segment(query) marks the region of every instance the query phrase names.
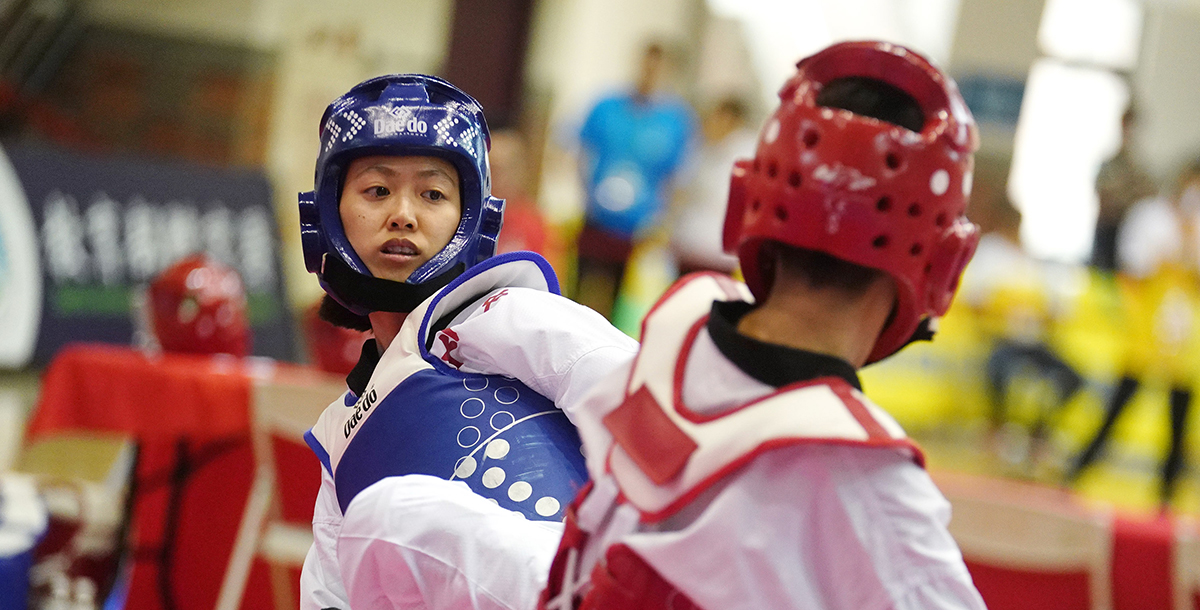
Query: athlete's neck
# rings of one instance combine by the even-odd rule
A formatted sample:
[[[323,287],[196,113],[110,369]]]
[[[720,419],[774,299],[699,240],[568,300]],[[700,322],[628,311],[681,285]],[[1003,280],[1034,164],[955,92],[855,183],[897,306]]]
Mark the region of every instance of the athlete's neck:
[[[852,294],[833,288],[815,289],[808,286],[785,282],[776,282],[764,303],[748,313],[738,322],[738,333],[766,342],[841,358],[859,369],[865,363],[881,331],[894,303],[895,291],[890,278],[882,277],[861,294]]]
[[[398,333],[408,314],[395,312],[370,312],[368,315],[377,344],[379,350],[381,354],[386,350]]]

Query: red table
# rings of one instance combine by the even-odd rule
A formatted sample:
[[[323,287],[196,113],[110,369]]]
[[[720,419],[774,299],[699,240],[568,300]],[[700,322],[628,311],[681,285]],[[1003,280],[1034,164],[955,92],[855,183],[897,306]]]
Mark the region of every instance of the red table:
[[[213,610],[254,480],[256,461],[251,442],[252,390],[255,379],[277,379],[291,375],[325,375],[319,372],[257,359],[238,360],[230,357],[169,354],[152,357],[126,347],[79,345],[63,349],[45,371],[40,399],[26,434],[30,441],[59,432],[87,430],[126,433],[138,442],[137,494],[134,503],[132,541],[135,558],[127,609]],[[294,505],[284,510],[303,519],[305,501],[309,518],[319,479],[319,465],[314,456],[299,453],[288,467],[305,471],[312,487],[283,494]],[[241,608],[269,608],[272,602],[269,578],[262,561],[254,562]],[[164,604],[162,589],[167,589],[174,603]],[[178,497],[173,517],[170,510],[174,493]],[[164,562],[171,567],[167,575],[159,571]]]

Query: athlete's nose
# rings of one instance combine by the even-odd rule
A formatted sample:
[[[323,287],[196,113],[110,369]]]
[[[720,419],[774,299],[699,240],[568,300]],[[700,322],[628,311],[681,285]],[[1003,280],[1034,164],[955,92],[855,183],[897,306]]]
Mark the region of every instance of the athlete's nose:
[[[415,207],[407,195],[398,195],[388,217],[388,230],[397,230],[406,229],[410,231],[415,231],[417,226],[417,221],[415,211]]]

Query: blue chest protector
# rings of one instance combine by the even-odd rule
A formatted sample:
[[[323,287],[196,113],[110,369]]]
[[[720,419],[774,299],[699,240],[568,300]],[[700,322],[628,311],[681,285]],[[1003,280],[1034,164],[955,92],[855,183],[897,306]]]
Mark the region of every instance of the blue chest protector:
[[[557,293],[557,284],[545,260],[528,252],[498,256],[470,269],[436,295],[424,318],[416,345],[409,346],[406,360],[382,362],[361,396],[347,391],[343,404],[331,406],[305,438],[334,478],[338,503],[343,513],[357,494],[384,477],[421,474],[465,482],[474,492],[531,519],[561,521],[563,511],[588,479],[579,436],[562,411],[549,400],[511,377],[460,372],[430,354],[423,344],[435,312],[446,310],[441,301],[462,300],[463,293],[478,295],[480,287],[488,288],[488,270],[507,262],[507,276],[513,274],[511,265],[531,266],[538,278],[546,274],[549,290]],[[401,369],[411,371],[387,391],[389,372]],[[420,359],[415,367],[407,359]]]
[[[374,410],[343,454],[335,476],[338,500],[343,512],[358,492],[384,477],[411,474],[425,474],[465,482],[473,491],[529,518],[561,520],[560,509],[570,503],[587,478],[579,436],[564,414],[550,401],[518,381],[501,376],[458,374],[427,368],[411,375],[369,410]],[[358,399],[356,409],[364,407],[369,401]]]

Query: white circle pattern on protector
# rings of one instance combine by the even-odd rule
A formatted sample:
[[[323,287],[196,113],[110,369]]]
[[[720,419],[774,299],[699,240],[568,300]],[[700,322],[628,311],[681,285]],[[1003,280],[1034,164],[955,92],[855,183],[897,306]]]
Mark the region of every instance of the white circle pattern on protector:
[[[519,398],[519,392],[515,387],[509,386],[504,386],[499,388],[494,392],[494,396],[497,402],[501,404],[507,405],[515,403]]]
[[[529,483],[522,481],[518,481],[510,486],[508,490],[508,495],[510,499],[516,502],[521,502],[529,498],[532,493],[532,487]]]
[[[467,426],[460,430],[457,436],[457,441],[461,448],[469,448],[475,446],[479,441],[481,437],[481,433],[479,429],[473,426]]]
[[[506,474],[504,470],[498,467],[493,467],[486,470],[482,476],[482,484],[489,489],[493,489],[503,484]]]
[[[546,496],[539,499],[535,504],[535,510],[540,516],[549,517],[558,513],[560,508],[560,502],[555,498],[548,496]]]
[[[481,391],[487,388],[489,382],[486,377],[476,378],[477,379],[468,378],[464,378],[463,381],[464,388],[472,392],[476,392]],[[473,387],[471,383],[473,381],[482,381],[483,385],[479,387]]]
[[[934,195],[939,196],[945,194],[949,187],[950,179],[948,172],[944,169],[937,169],[932,175],[930,181],[930,189]]]
[[[512,424],[515,422],[515,418],[509,411],[499,411],[491,416],[489,423],[494,430],[499,431]],[[501,424],[497,423],[498,417]],[[506,417],[508,421],[504,423]]]
[[[454,474],[457,478],[464,479],[470,477],[476,471],[478,464],[476,460],[470,456],[466,456],[460,458],[454,469]]]
[[[504,439],[495,439],[489,442],[485,450],[486,457],[492,459],[502,459],[507,456],[511,448],[509,442]]]
[[[486,408],[486,406],[483,400],[478,398],[469,398],[460,405],[460,414],[467,419],[473,419],[482,415]]]
[[[770,144],[776,141],[780,133],[781,126],[778,119],[773,119],[766,125],[763,136],[763,143]]]

